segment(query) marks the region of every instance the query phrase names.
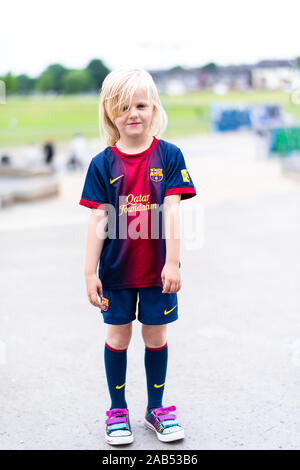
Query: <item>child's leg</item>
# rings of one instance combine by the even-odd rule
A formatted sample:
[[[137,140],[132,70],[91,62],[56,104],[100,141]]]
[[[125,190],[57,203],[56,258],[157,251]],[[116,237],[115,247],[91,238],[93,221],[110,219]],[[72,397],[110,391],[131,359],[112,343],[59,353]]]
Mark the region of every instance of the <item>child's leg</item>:
[[[157,325],[148,325],[142,324],[142,334],[145,345],[145,354],[144,359],[147,382],[148,402],[147,409],[156,408],[161,407],[167,368],[168,350],[166,337],[167,329],[167,324]]]
[[[132,322],[124,325],[116,325],[108,324],[106,340],[104,351],[104,359],[108,386],[111,399],[111,409],[116,408],[127,408],[127,404],[125,398],[125,385],[127,361],[127,350],[132,334]]]

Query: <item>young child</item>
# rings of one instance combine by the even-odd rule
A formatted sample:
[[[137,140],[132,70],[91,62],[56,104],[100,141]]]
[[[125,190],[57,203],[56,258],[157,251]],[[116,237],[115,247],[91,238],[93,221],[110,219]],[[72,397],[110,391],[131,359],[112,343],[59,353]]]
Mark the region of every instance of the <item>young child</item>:
[[[184,200],[196,195],[195,187],[187,170],[182,151],[175,145],[156,137],[166,129],[167,116],[161,104],[155,84],[150,74],[142,69],[120,69],[109,73],[104,80],[100,94],[100,127],[104,134],[108,146],[91,160],[86,176],[80,204],[92,209],[88,232],[85,272],[87,292],[90,303],[100,309],[107,327],[104,358],[107,381],[111,400],[111,408],[106,413],[106,442],[113,445],[131,443],[133,439],[125,393],[127,354],[132,332],[132,322],[136,317],[136,307],[138,298],[138,319],[142,324],[142,335],[145,345],[144,363],[146,375],[148,400],[144,424],[156,433],[159,440],[166,442],[184,438],[184,430],[172,412],[176,410],[175,405],[163,407],[162,401],[165,385],[168,355],[167,334],[167,324],[178,319],[177,293],[181,287],[180,272],[179,207],[180,199]]]

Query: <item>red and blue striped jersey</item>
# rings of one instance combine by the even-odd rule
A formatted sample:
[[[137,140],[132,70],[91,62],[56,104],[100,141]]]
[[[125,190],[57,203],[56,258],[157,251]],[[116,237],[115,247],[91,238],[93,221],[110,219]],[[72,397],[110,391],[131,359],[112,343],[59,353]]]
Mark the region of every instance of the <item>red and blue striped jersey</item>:
[[[122,152],[115,145],[107,147],[91,160],[87,172],[81,197],[79,204],[91,208],[100,208],[108,210],[108,235],[105,239],[99,261],[98,274],[104,288],[109,289],[135,288],[140,287],[158,286],[162,287],[161,272],[165,263],[166,253],[162,213],[162,206],[165,195],[180,194],[182,200],[190,198],[196,195],[195,187],[186,166],[184,157],[180,149],[175,145],[164,140],[154,137],[151,146],[143,152],[133,155]]]

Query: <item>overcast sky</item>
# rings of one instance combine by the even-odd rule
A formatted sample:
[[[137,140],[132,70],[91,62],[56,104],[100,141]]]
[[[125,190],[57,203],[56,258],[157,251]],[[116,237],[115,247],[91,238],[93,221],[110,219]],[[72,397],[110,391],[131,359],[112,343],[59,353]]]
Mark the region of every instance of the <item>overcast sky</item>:
[[[81,1],[57,0],[20,0],[10,0],[1,3],[0,12],[0,75],[10,71],[16,74],[23,72],[35,77],[47,66],[52,63],[60,63],[70,68],[83,68],[93,58],[101,58],[110,69],[122,67],[142,67],[148,69],[165,68],[176,65],[182,65],[188,67],[199,66],[211,61],[221,64],[240,63],[252,63],[265,58],[293,58],[300,55],[299,24],[300,2],[289,0],[253,0],[249,1],[235,0],[151,0],[147,1],[141,0],[85,0]]]

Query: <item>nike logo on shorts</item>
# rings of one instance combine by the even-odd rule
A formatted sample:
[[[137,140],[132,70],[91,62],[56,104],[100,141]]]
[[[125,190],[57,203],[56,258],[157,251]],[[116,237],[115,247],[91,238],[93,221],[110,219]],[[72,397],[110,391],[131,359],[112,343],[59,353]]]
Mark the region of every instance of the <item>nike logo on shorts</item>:
[[[164,315],[167,315],[168,314],[176,308],[177,304],[172,308],[172,309],[168,311],[166,310],[164,311]]]

